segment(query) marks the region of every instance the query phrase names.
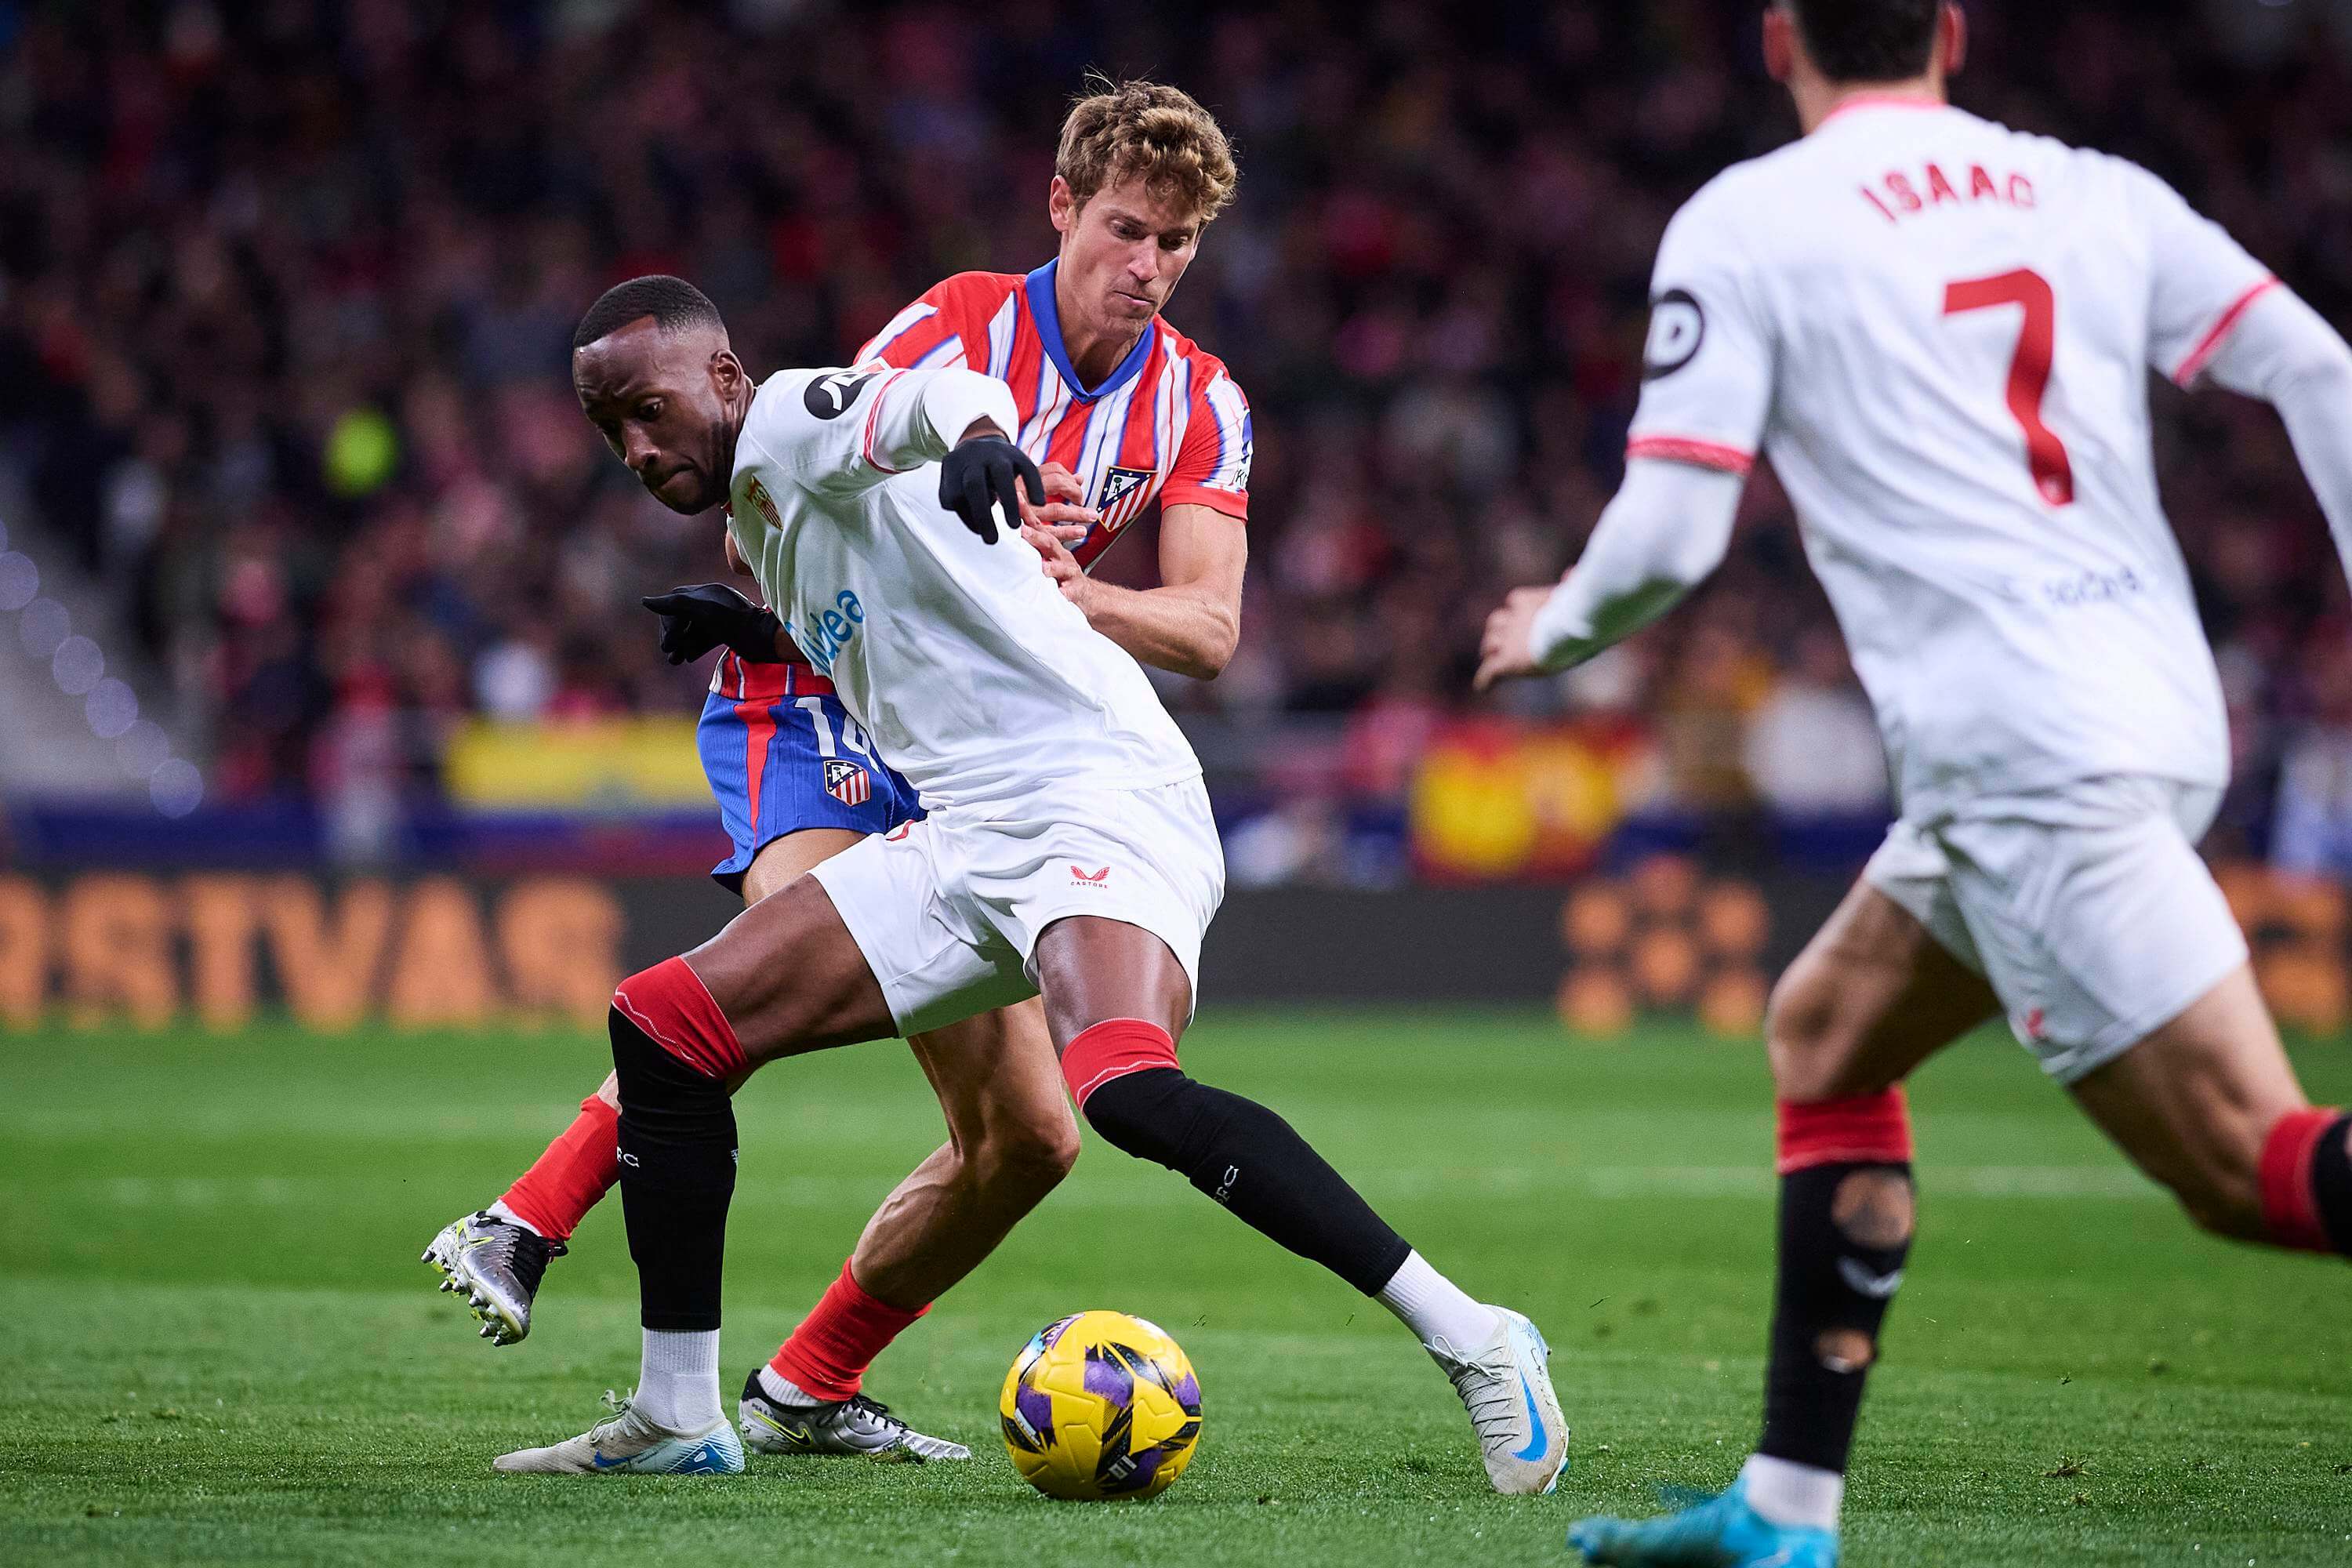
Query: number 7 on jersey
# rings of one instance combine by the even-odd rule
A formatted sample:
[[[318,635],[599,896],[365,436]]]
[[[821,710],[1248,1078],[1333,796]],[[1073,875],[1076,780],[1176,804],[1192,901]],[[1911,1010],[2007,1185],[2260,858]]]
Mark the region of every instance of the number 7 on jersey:
[[[2071,505],[2074,498],[2071,461],[2065,445],[2042,419],[2042,408],[2052,371],[2055,335],[2055,300],[2047,280],[2029,268],[1949,284],[1946,289],[1944,313],[1948,316],[2011,304],[2022,307],[2023,319],[2007,384],[2007,405],[2024,434],[2029,470],[2042,499],[2053,506]]]

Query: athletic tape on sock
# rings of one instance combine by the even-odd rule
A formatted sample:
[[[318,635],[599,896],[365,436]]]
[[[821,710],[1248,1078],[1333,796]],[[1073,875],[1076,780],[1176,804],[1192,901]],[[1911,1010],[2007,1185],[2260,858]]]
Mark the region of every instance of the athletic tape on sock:
[[[2313,1251],[2333,1251],[2320,1208],[2314,1177],[2315,1161],[2322,1138],[2345,1114],[2329,1108],[2310,1108],[2286,1113],[2275,1122],[2265,1139],[2259,1167],[2262,1208],[2271,1239],[2281,1247]]]
[[[707,1076],[724,1079],[747,1067],[745,1054],[731,1026],[704,984],[682,957],[674,957],[623,981],[614,993],[614,1005],[666,1051]]]
[[[1908,1164],[1914,1154],[1904,1091],[1898,1086],[1869,1096],[1806,1103],[1780,1100],[1777,1105],[1778,1173],[1784,1176],[1817,1165],[1837,1163]]]
[[[1061,1058],[1062,1071],[1075,1102],[1083,1112],[1087,1097],[1103,1083],[1134,1071],[1179,1068],[1174,1041],[1163,1027],[1139,1019],[1123,1018],[1102,1021],[1081,1032],[1070,1041]]]

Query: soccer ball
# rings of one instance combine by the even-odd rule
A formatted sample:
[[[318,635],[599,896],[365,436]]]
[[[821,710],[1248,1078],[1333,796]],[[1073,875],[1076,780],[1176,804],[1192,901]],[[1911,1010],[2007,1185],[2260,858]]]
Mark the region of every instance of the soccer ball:
[[[1061,1319],[1034,1335],[1013,1363],[1002,1390],[1000,1411],[1003,1437],[1014,1466],[1032,1485],[1053,1498],[1086,1500],[1150,1497],[1168,1488],[1187,1467],[1198,1445],[1202,1416],[1198,1381],[1184,1352],[1165,1331],[1149,1321],[1114,1311],[1089,1310]]]

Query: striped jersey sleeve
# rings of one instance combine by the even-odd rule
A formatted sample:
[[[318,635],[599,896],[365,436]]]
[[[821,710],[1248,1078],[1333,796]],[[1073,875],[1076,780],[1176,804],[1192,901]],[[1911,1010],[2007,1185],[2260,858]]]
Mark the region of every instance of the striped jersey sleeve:
[[[1218,359],[1192,348],[1188,340],[1181,348],[1189,360],[1189,414],[1176,458],[1159,497],[1163,508],[1199,503],[1237,519],[1247,519],[1247,492],[1252,456],[1253,426],[1247,400]]]
[[[1003,380],[1010,358],[1021,279],[1014,276],[967,271],[940,281],[891,318],[857,353],[856,363],[878,363],[903,369],[968,368]]]

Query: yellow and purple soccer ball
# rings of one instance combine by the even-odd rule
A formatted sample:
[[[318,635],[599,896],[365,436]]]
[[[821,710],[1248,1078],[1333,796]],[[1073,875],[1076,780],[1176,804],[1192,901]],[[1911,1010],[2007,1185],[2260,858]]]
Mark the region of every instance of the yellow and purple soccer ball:
[[[1150,1497],[1167,1489],[1188,1466],[1198,1446],[1201,1425],[1200,1386],[1186,1354],[1164,1331],[1146,1321],[1114,1311],[1090,1310],[1060,1319],[1034,1335],[1016,1358],[1003,1384],[1000,1404],[1002,1434],[1013,1465],[1034,1487],[1054,1498],[1082,1500]]]

